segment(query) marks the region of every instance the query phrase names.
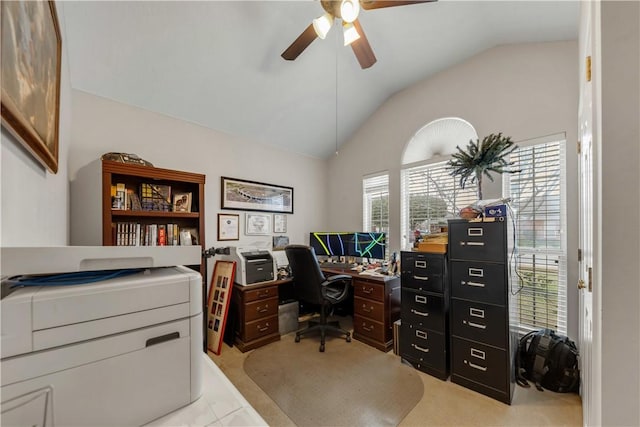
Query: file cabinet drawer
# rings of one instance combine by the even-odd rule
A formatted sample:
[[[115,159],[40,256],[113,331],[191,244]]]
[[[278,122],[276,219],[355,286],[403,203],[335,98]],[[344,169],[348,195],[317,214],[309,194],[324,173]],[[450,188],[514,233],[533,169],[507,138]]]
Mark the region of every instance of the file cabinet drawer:
[[[244,331],[243,341],[249,341],[272,334],[279,334],[278,315],[272,317],[260,319],[252,322],[247,322],[244,326]]]
[[[440,369],[444,369],[446,365],[446,340],[443,334],[410,325],[405,325],[404,322],[401,326],[401,332],[400,343],[402,356],[413,360],[431,365]]]
[[[271,298],[273,299],[254,301],[246,304],[244,311],[244,321],[248,322],[256,320],[260,318],[269,317],[278,314],[278,298]]]
[[[354,314],[362,316],[380,322],[384,322],[384,304],[380,302],[370,300],[358,297],[354,297]]]
[[[418,326],[435,330],[444,331],[445,325],[445,302],[443,296],[437,296],[416,292],[410,289],[402,289],[402,309],[401,313],[402,323],[412,324]]]
[[[413,252],[401,252],[401,276],[402,286],[406,288],[412,288],[418,290],[436,292],[443,292],[444,278],[446,269],[444,256]]]
[[[385,286],[382,284],[371,282],[364,280],[353,280],[352,284],[354,292],[354,296],[384,302],[385,298]]]
[[[506,318],[507,315],[505,307],[484,304],[476,302],[454,299],[452,299],[452,318],[451,331],[452,335],[458,336],[477,341],[498,347],[506,348],[508,338]]]
[[[359,334],[367,337],[378,342],[385,342],[385,331],[384,324],[379,322],[373,321],[367,318],[358,315],[354,315],[353,325],[354,329],[354,335]]]
[[[507,354],[505,350],[493,348],[482,344],[454,337],[452,339],[452,369],[454,373],[476,382],[498,390],[509,390],[507,374]]]
[[[449,226],[449,251],[450,259],[454,259],[458,260],[462,259],[482,261],[505,262],[506,258],[506,240],[504,222],[485,222],[450,221]]]
[[[500,305],[506,305],[505,272],[505,265],[501,264],[467,261],[451,261],[451,296],[465,299],[485,302]]]

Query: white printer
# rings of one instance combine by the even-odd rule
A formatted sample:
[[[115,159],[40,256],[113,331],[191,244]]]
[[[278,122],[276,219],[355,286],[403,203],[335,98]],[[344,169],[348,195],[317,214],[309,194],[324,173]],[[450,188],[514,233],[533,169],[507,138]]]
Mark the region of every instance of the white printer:
[[[239,286],[244,286],[256,283],[272,281],[276,280],[276,275],[277,269],[275,260],[270,251],[265,249],[260,249],[256,247],[229,247],[229,255],[221,256],[220,259],[227,260],[231,260],[236,262],[236,268],[235,281]]]
[[[43,267],[53,272],[93,270],[97,266],[116,268],[119,264],[130,268],[137,264],[149,267],[137,273],[93,283],[64,286],[28,286],[8,291],[5,279],[1,304],[1,404],[3,425],[73,426],[108,425],[142,425],[190,403],[201,397],[202,317],[202,280],[199,273],[182,266],[156,267],[166,263],[195,264],[200,263],[200,246],[191,248],[144,248],[90,247],[37,248],[2,248],[3,274],[12,275],[17,271],[43,273],[41,264],[51,263],[51,258],[60,258],[60,265]],[[24,267],[17,267],[21,259]]]

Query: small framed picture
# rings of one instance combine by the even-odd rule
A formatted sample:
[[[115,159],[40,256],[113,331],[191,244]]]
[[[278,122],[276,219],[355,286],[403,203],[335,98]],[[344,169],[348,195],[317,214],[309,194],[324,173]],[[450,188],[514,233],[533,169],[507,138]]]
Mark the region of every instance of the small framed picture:
[[[273,250],[284,250],[287,245],[289,245],[289,240],[288,236],[273,236]]]
[[[192,193],[178,193],[174,194],[173,205],[173,212],[191,212]]]
[[[276,233],[286,233],[287,231],[287,216],[284,214],[274,214],[273,217],[273,232]]]
[[[239,214],[218,214],[218,241],[224,241],[239,240]]]
[[[270,234],[271,224],[271,218],[270,214],[252,213],[246,213],[245,224],[245,235],[266,235]]]

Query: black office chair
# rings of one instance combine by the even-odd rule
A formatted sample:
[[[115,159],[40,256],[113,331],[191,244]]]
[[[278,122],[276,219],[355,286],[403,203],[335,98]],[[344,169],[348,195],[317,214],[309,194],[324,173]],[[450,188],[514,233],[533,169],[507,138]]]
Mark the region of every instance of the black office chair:
[[[321,341],[319,351],[324,353],[326,332],[336,333],[346,336],[346,341],[351,342],[351,333],[339,327],[339,322],[327,322],[327,316],[332,306],[345,300],[348,296],[351,283],[351,275],[337,275],[325,277],[319,266],[315,253],[311,247],[302,245],[287,245],[285,250],[293,276],[295,297],[300,301],[321,306],[319,322],[309,322],[309,326],[296,332],[295,343],[299,342],[301,336],[319,330]]]

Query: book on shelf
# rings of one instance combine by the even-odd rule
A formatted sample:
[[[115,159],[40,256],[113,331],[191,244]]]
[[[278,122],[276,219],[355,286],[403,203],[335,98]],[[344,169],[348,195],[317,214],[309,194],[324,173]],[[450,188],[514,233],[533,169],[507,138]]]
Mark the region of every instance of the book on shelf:
[[[127,195],[126,202],[127,209],[131,210],[138,211],[142,210],[142,206],[138,195],[134,190],[130,189],[128,189],[126,195]]]
[[[166,246],[166,226],[161,224],[162,225],[158,225],[158,245],[161,246]]]
[[[126,209],[126,187],[124,183],[117,183],[115,186],[115,193],[112,185],[112,209],[117,210],[122,210]]]

